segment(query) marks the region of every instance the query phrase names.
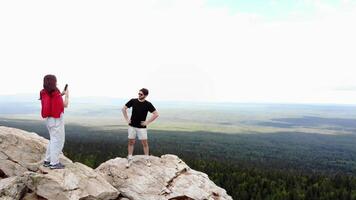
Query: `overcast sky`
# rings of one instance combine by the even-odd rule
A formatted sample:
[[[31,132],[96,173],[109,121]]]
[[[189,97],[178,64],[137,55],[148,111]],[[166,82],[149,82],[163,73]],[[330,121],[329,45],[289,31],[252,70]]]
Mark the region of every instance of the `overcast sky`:
[[[102,96],[124,98],[136,97],[140,87],[146,87],[151,91],[150,100],[254,102],[319,103],[356,103],[356,1],[314,0],[239,0],[235,1],[211,0],[181,0],[89,1],[49,1],[0,1],[0,95],[29,93],[37,94],[42,86],[43,76],[47,74],[56,74],[60,89],[68,82],[71,94],[75,97],[90,96]]]

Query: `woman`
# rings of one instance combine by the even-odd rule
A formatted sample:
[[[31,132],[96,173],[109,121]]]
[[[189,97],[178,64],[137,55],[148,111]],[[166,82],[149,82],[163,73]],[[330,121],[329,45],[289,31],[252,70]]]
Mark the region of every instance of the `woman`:
[[[53,75],[47,75],[44,77],[43,88],[40,92],[40,98],[42,107],[41,111],[42,117],[46,119],[46,125],[50,136],[50,140],[48,145],[44,162],[43,166],[48,167],[51,169],[62,169],[66,166],[59,162],[59,156],[62,151],[64,145],[65,135],[64,121],[63,118],[64,108],[68,106],[68,99],[69,97],[67,88],[61,94],[57,86],[57,78]],[[65,95],[65,100],[62,99],[62,95]]]

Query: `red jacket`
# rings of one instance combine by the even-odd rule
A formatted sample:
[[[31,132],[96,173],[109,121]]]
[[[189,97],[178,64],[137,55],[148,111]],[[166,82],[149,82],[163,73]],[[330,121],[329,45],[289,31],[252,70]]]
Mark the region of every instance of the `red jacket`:
[[[50,94],[48,94],[46,90],[42,89],[40,93],[41,105],[42,105],[41,114],[43,118],[51,117],[56,118],[60,118],[60,116],[63,112],[64,114],[64,107],[63,100],[61,96],[61,94],[58,90],[53,92]]]

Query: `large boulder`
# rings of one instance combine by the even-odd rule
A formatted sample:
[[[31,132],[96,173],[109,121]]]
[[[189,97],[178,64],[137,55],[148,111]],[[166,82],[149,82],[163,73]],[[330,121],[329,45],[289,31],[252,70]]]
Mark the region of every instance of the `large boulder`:
[[[2,188],[17,188],[22,189],[19,185],[23,186],[30,191],[32,191],[32,195],[26,195],[18,193],[19,196],[38,196],[47,199],[69,200],[84,199],[98,199],[103,200],[116,199],[119,193],[116,189],[112,186],[99,174],[92,169],[80,163],[75,163],[61,154],[60,161],[66,165],[66,169],[55,170],[51,170],[42,166],[43,160],[48,142],[45,138],[41,137],[36,134],[13,128],[4,127],[0,127],[0,171]],[[5,193],[9,197],[17,192]]]
[[[29,172],[24,173],[24,181],[27,187],[33,191],[36,191],[36,194],[45,198],[50,199],[70,200],[87,198],[90,199],[116,199],[118,195],[117,190],[111,185],[100,175],[90,168],[85,165],[76,162],[72,164],[67,165],[65,169],[59,170],[51,170],[45,167],[41,167],[41,173]]]
[[[200,200],[232,200],[231,196],[228,196],[225,190],[217,186],[210,180],[206,174],[191,169],[180,159],[174,155],[164,155],[160,157],[149,156],[152,164],[150,167],[146,166],[144,156],[134,156],[133,163],[130,168],[126,168],[127,159],[123,158],[118,158],[112,159],[100,165],[96,170],[98,172],[102,174],[106,180],[110,183],[124,196],[132,200],[139,200],[143,199],[148,200],[164,200],[183,199],[187,200],[191,199]]]
[[[48,140],[34,133],[29,132],[18,129],[6,127],[0,127],[0,168],[7,177],[19,175],[26,171],[38,171],[40,166],[42,165],[43,159],[47,148]],[[61,154],[60,160],[62,163],[69,164],[73,162]]]

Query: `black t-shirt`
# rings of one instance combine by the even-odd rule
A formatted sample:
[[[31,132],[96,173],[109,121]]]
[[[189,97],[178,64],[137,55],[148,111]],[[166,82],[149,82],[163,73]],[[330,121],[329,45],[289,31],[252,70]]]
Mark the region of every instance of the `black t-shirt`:
[[[142,102],[141,102],[136,98],[137,99],[132,99],[125,104],[127,108],[131,108],[132,107],[131,123],[128,125],[138,128],[146,128],[146,126],[142,126],[141,123],[142,121],[146,121],[146,118],[149,110],[150,114],[151,113],[157,110],[155,108],[150,102],[146,100]]]

